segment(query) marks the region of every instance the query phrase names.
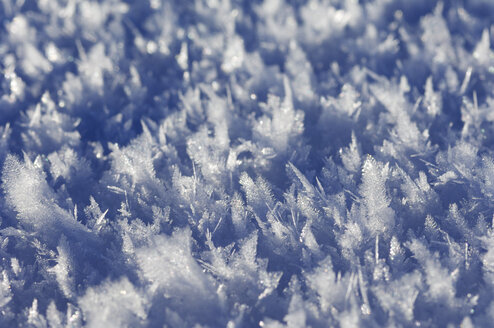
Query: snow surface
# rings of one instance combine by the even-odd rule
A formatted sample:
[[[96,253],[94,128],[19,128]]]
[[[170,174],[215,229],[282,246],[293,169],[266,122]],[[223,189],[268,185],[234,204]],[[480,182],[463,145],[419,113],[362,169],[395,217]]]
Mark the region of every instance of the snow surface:
[[[154,0],[0,0],[0,183],[0,327],[403,327],[490,327],[494,321],[494,54],[494,0]]]

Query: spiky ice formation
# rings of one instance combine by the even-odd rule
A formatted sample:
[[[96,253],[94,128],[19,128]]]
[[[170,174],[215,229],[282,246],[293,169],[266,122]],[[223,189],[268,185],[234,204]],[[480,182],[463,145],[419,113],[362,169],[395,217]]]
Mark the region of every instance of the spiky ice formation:
[[[104,0],[0,0],[0,175],[2,195],[0,199],[0,326],[67,327],[273,327],[490,326],[494,320],[494,54],[491,46],[494,3],[487,0],[436,1],[432,0]]]

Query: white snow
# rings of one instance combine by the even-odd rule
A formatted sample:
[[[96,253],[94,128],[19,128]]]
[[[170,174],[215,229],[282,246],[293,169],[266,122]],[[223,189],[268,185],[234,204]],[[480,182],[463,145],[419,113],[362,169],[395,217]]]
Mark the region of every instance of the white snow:
[[[494,319],[494,129],[494,53],[492,47],[494,7],[492,1],[386,0],[198,0],[182,1],[160,0],[2,0],[0,4],[0,327],[458,327],[490,327]]]

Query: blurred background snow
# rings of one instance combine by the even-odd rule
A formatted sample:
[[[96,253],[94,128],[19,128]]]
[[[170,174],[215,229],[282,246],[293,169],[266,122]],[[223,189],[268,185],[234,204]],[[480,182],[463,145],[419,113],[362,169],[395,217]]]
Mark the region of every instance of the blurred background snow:
[[[491,44],[494,34],[494,1],[487,0],[109,0],[0,0],[0,283],[0,327],[329,327],[490,326],[494,320],[494,54]]]

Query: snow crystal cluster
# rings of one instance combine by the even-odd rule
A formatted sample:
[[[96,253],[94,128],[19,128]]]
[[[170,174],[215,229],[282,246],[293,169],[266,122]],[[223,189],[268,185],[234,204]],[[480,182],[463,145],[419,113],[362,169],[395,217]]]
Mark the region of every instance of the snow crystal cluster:
[[[489,327],[494,321],[494,52],[494,0],[0,0],[0,327],[430,327]]]

